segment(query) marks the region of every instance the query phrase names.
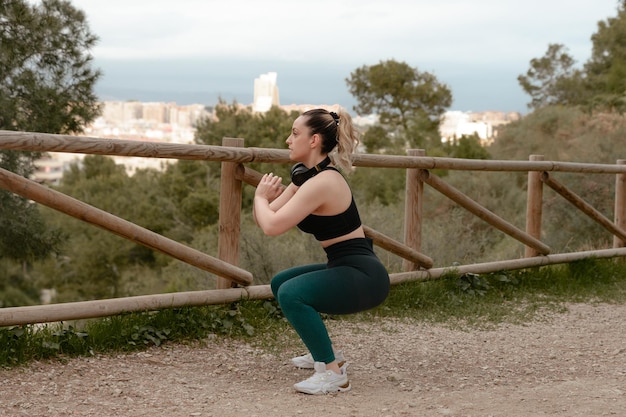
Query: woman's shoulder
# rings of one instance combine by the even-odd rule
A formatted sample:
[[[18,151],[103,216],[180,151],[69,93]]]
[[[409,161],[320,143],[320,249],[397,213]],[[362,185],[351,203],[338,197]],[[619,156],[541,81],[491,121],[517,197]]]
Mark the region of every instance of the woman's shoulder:
[[[300,188],[305,187],[312,190],[314,189],[321,192],[320,188],[324,186],[324,190],[336,188],[335,187],[340,184],[345,183],[345,179],[340,171],[333,167],[328,167],[323,170],[305,182]]]
[[[319,184],[325,187],[325,190],[335,190],[339,192],[342,192],[349,188],[347,181],[343,174],[340,171],[333,167],[330,167],[319,173],[316,177],[318,178]]]
[[[323,178],[330,179],[340,178],[345,179],[342,173],[337,168],[333,166],[328,166],[330,167],[327,167],[318,174],[318,176],[322,176]]]

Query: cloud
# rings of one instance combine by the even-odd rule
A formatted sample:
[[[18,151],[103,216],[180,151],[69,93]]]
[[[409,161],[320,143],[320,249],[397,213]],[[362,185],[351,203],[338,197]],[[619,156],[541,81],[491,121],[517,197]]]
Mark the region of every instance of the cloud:
[[[344,79],[357,67],[394,59],[432,73],[453,88],[456,107],[479,109],[524,110],[526,101],[515,78],[527,70],[531,59],[543,56],[550,42],[564,44],[581,66],[591,54],[591,35],[596,32],[598,22],[617,15],[616,0],[473,0],[319,0],[312,2],[285,0],[176,0],[71,0],[76,7],[85,11],[92,32],[101,38],[92,52],[97,62],[105,63],[105,74],[101,83],[122,92],[123,87],[169,88],[173,91],[211,91],[213,95],[227,91],[240,98],[259,74],[279,69],[279,86],[291,102],[321,93],[333,102],[332,92],[337,91],[336,101],[348,101]],[[157,72],[154,67],[166,64],[169,72]],[[114,66],[115,61],[124,62],[124,69]]]
[[[289,0],[233,0],[227,1],[171,0],[108,0],[104,2],[89,0],[73,0],[73,5],[86,11],[93,31],[100,36],[101,42],[94,52],[102,58],[194,57],[238,57],[320,62],[326,60],[349,62],[394,58],[407,61],[476,60],[515,59],[521,55],[527,60],[544,52],[549,43],[573,43],[569,46],[574,54],[584,54],[589,48],[589,38],[596,29],[597,21],[616,14],[616,2],[612,0],[528,0],[523,3],[511,0],[476,0],[472,2],[451,0],[388,0],[383,2],[367,0],[296,2]]]

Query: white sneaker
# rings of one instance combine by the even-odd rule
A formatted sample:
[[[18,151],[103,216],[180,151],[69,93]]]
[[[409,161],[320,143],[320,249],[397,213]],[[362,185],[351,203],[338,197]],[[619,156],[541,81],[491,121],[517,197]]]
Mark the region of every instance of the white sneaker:
[[[295,384],[294,387],[297,391],[308,394],[322,394],[334,392],[345,392],[350,390],[351,386],[346,372],[348,364],[344,364],[341,368],[341,374],[337,374],[331,370],[326,370],[326,364],[322,362],[315,362],[314,364],[315,374],[309,378],[301,382]]]
[[[304,355],[292,358],[291,360],[294,365],[299,368],[308,369],[314,369],[314,360],[311,354],[309,353]],[[339,367],[343,366],[346,362],[342,351],[334,351],[335,359],[337,360]]]

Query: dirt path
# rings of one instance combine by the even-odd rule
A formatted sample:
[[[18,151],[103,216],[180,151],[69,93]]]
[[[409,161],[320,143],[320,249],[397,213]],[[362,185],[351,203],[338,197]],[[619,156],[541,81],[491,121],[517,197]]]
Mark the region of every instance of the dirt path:
[[[293,369],[289,357],[302,352],[287,351],[279,357],[240,343],[209,342],[196,347],[175,345],[127,355],[72,359],[67,363],[38,363],[23,369],[0,371],[0,416],[144,416],[157,417],[348,416],[352,417],[419,416],[626,416],[626,305],[570,305],[568,313],[551,315],[546,321],[521,326],[504,325],[495,330],[463,332],[433,325],[393,322],[356,324],[342,321],[330,323],[330,329],[337,345],[344,350],[351,365],[348,369],[353,388],[349,393],[320,396],[310,396],[295,393],[291,385],[309,376],[311,371]]]

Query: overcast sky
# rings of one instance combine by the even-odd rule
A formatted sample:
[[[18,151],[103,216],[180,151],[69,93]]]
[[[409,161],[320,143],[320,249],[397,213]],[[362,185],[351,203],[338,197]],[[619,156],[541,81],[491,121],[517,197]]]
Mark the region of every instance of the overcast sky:
[[[525,111],[529,98],[520,90],[516,77],[528,69],[530,60],[544,55],[550,42],[564,44],[580,65],[587,60],[591,51],[591,35],[596,32],[598,22],[617,15],[618,0],[492,0],[333,0],[302,1],[286,0],[176,0],[71,0],[74,5],[86,13],[91,30],[101,39],[92,53],[104,72],[100,85],[100,94],[106,98],[131,99],[149,90],[161,93],[154,98],[176,93],[184,101],[182,94],[204,93],[207,98],[212,94],[247,104],[251,101],[254,78],[264,72],[277,71],[282,103],[338,103],[348,107],[354,103],[344,81],[356,68],[390,59],[405,62],[421,71],[433,72],[440,82],[450,85],[454,98],[453,109],[480,111],[484,110]]]

